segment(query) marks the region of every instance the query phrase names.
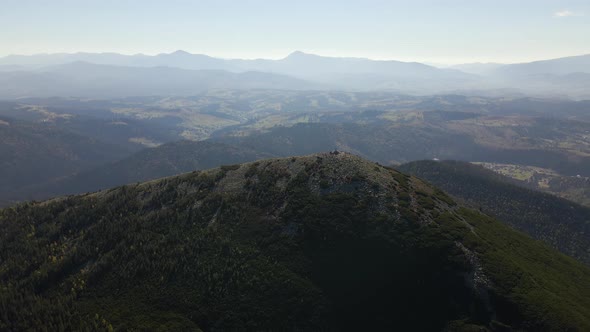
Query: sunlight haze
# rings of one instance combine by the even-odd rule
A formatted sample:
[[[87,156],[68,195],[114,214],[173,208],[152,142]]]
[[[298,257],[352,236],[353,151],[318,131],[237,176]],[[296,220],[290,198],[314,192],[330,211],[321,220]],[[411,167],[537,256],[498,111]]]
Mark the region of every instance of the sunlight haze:
[[[0,5],[0,56],[15,54],[95,52],[139,53],[150,54],[168,53],[181,49],[188,52],[226,58],[282,58],[296,50],[329,56],[359,57],[453,64],[471,62],[491,62],[514,63],[590,53],[590,2],[578,0],[469,1],[465,0],[437,1],[432,0],[406,1],[381,1],[377,0],[355,1],[273,1],[251,0],[247,1],[209,0],[186,1],[92,0],[87,1],[57,0],[53,1],[1,0]]]

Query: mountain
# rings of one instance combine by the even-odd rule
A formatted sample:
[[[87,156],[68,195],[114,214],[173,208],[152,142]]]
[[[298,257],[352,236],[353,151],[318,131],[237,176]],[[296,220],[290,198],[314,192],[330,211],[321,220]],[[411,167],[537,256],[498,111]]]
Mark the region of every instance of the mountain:
[[[109,53],[94,54],[90,53],[34,55],[30,56],[8,56],[0,59],[0,65],[16,65],[28,68],[26,73],[39,71],[46,72],[47,68],[57,68],[61,71],[63,66],[71,66],[75,63],[74,71],[88,71],[100,77],[116,68],[127,75],[140,75],[134,84],[144,88],[139,93],[134,90],[112,88],[112,90],[129,95],[163,94],[166,92],[153,92],[144,86],[158,77],[154,77],[146,81],[137,68],[153,68],[165,67],[188,70],[211,71],[207,77],[199,76],[197,81],[193,76],[192,85],[209,85],[198,81],[210,82],[213,74],[218,75],[217,84],[207,88],[267,88],[284,89],[288,86],[309,89],[321,87],[332,89],[377,89],[413,91],[431,91],[445,89],[452,83],[463,88],[472,84],[478,77],[451,69],[440,69],[419,63],[395,61],[382,61],[359,58],[346,58],[326,57],[299,52],[295,52],[283,59],[275,60],[264,60],[218,59],[207,56],[180,51],[152,56],[140,55],[131,56]],[[198,89],[188,87],[181,77],[173,77],[177,88],[164,91],[177,95],[195,93]],[[258,72],[256,77],[249,77],[249,80],[257,80],[259,84],[235,84],[235,80],[242,77],[236,73]],[[22,71],[15,73],[7,72],[7,80],[34,80]],[[38,77],[42,86],[50,83],[51,77]],[[94,69],[80,68],[81,63],[99,65]],[[284,75],[291,76],[299,79],[290,78],[293,82],[285,83],[280,80],[288,80]],[[28,95],[39,96],[52,95],[48,93],[39,95],[30,90]],[[66,91],[52,93],[58,95],[68,95]],[[172,74],[168,73],[160,76],[170,79]],[[8,93],[5,98],[14,98]],[[303,87],[301,79],[307,81]]]
[[[124,55],[112,53],[45,54],[28,56],[12,55],[0,59],[0,65],[7,65],[38,68],[49,67],[79,62],[116,66],[147,67],[169,67],[193,70],[218,70],[238,72],[256,71],[273,72],[289,75],[306,77],[329,74],[378,74],[402,76],[431,75],[447,72],[461,73],[450,70],[441,70],[431,66],[413,62],[389,61],[373,60],[362,58],[350,58],[328,57],[304,53],[300,51],[295,51],[283,59],[275,60],[258,59],[254,60],[232,59],[221,59],[199,54],[193,54],[180,50],[169,54],[164,53],[153,56],[143,55]]]
[[[77,62],[31,71],[23,71],[7,72],[0,76],[0,98],[7,98],[66,96],[102,98],[154,95],[193,95],[206,90],[222,88],[239,89],[256,89],[260,88],[285,89],[295,89],[312,88],[313,84],[282,75],[267,73],[255,72],[233,73],[224,71],[196,70],[189,70],[165,67],[153,67],[147,68],[101,65],[82,62]]]
[[[132,55],[126,55],[114,53],[70,53],[23,55],[10,55],[0,59],[0,67],[27,68],[40,68],[79,62],[116,66],[147,67],[170,67],[193,70],[219,70],[236,72],[255,71],[274,72],[290,75],[307,77],[330,74],[372,74],[403,76],[411,77],[428,75],[433,76],[448,74],[453,74],[465,78],[470,77],[459,72],[488,75],[487,74],[535,75],[542,74],[564,75],[577,72],[590,73],[590,55],[582,55],[523,63],[508,64],[490,63],[471,63],[455,65],[446,69],[442,69],[416,62],[406,62],[391,60],[373,60],[365,58],[337,57],[328,57],[296,51],[284,58],[276,60],[260,59],[251,60],[237,59],[222,59],[200,54],[192,54],[185,51],[180,50],[170,53],[162,53],[154,56],[140,54]]]
[[[573,73],[586,73],[590,74],[590,54],[585,55],[574,56],[547,60],[537,61],[527,63],[511,64],[500,67],[496,70],[494,74],[499,75],[528,76],[526,75],[565,75]]]
[[[363,58],[337,57],[329,57],[310,54],[299,51],[295,51],[283,59],[269,63],[267,68],[264,69],[295,75],[300,75],[306,77],[322,76],[332,74],[376,74],[385,76],[412,77],[420,77],[441,75],[445,73],[453,73],[463,77],[468,77],[468,75],[462,75],[457,71],[440,69],[420,63],[414,62],[406,62],[391,60],[374,60]]]
[[[491,63],[469,63],[450,66],[450,68],[469,73],[487,76],[492,76],[496,75],[505,76],[531,76],[546,75],[563,76],[576,73],[583,73],[590,74],[590,54],[583,55],[544,60],[529,62],[509,64]]]
[[[522,93],[543,96],[590,98],[586,88],[588,69],[589,55],[510,65],[490,64],[467,64],[444,68],[438,68],[420,63],[360,58],[322,56],[296,51],[284,58],[276,60],[262,59],[249,60],[239,59],[223,59],[180,51],[165,53],[152,56],[139,54],[135,55],[124,55],[113,53],[45,54],[26,56],[12,55],[0,59],[0,69],[6,84],[0,86],[6,91],[0,98],[39,97],[55,95],[70,96],[67,88],[43,91],[41,87],[65,84],[70,89],[76,88],[76,77],[71,71],[97,75],[98,81],[86,82],[96,84],[86,88],[85,93],[74,90],[73,95],[89,96],[93,88],[99,90],[109,88],[109,93],[98,94],[93,97],[171,94],[176,95],[194,94],[202,89],[231,88],[248,89],[254,88],[337,89],[366,91],[371,90],[396,91],[421,95],[447,93],[489,94],[512,95]],[[117,75],[123,75],[124,84],[113,81],[104,81],[104,73],[120,71]],[[67,70],[62,66],[74,66],[66,76],[54,77],[48,72]],[[81,68],[81,63],[95,65],[95,69]],[[257,72],[253,77],[243,77],[238,74]],[[21,82],[11,90],[10,81]],[[27,83],[37,88],[26,89]],[[152,75],[144,73],[150,67]],[[180,69],[193,71],[190,75]]]
[[[0,117],[0,179],[0,205],[4,205],[19,188],[63,177],[98,166],[102,163],[116,160],[130,154],[129,150],[48,125],[18,121],[10,118]]]
[[[346,153],[323,153],[309,156],[267,160],[201,171],[81,196],[74,196],[0,210],[0,313],[0,330],[28,330],[43,326],[51,330],[131,329],[146,330],[389,330],[394,329],[427,331],[590,330],[590,269],[478,212],[461,207],[441,191],[421,181]]]
[[[464,162],[452,161],[417,161],[398,166],[399,170],[422,178],[434,184],[454,196],[514,227],[580,261],[590,265],[590,208],[575,203],[552,195],[523,188],[517,185],[513,180],[477,165]]]
[[[191,70],[207,70],[240,72],[257,71],[277,73],[299,77],[316,77],[331,74],[376,74],[385,76],[412,77],[434,76],[451,73],[461,77],[469,76],[454,70],[445,70],[415,62],[411,62],[372,60],[364,58],[350,58],[328,57],[304,53],[299,51],[294,52],[282,59],[276,60],[259,59],[255,60],[231,59],[221,59],[199,54],[191,54],[181,50],[168,54],[161,54],[153,56],[141,55],[130,56],[111,53],[95,53],[55,54],[24,56],[12,55],[0,59],[0,65],[34,68],[45,68],[80,62],[112,66],[135,67],[166,67]]]
[[[79,62],[116,66],[151,67],[173,67],[192,70],[231,70],[233,66],[229,64],[227,60],[214,58],[206,55],[196,54],[192,54],[180,50],[168,54],[164,53],[153,56],[140,54],[132,55],[126,55],[114,53],[87,53],[83,52],[75,53],[39,54],[26,56],[20,55],[10,55],[0,59],[0,65],[14,65],[27,68],[40,68]]]
[[[590,99],[590,93],[587,88],[590,83],[590,54],[554,59],[523,63],[503,65],[485,72],[485,77],[496,86],[508,86],[517,87],[523,92],[530,94],[535,94],[539,96],[572,97],[579,100]]]
[[[327,57],[299,52],[294,52],[284,59],[274,63],[270,70],[304,78],[308,80],[322,83],[339,89],[368,90],[386,90],[401,91],[422,94],[426,94],[438,91],[448,91],[450,86],[456,89],[465,89],[470,88],[479,82],[479,77],[452,69],[442,69],[415,62],[405,62],[390,60],[373,60],[362,58],[349,58]]]
[[[120,160],[56,181],[27,189],[27,195],[39,199],[68,194],[75,194],[95,191],[121,185],[156,179],[192,171],[207,169],[223,165],[241,163],[271,157],[271,155],[243,147],[238,147],[216,142],[204,141],[180,141],[165,144],[152,148],[145,149]]]

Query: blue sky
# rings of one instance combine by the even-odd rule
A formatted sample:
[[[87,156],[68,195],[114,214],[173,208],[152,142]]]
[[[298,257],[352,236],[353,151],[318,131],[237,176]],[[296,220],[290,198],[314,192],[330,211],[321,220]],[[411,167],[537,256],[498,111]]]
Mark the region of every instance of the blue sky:
[[[489,0],[456,0],[440,1],[428,0],[398,1],[365,0],[361,1],[259,0],[168,0],[164,1],[138,0],[0,0],[0,55],[69,52],[107,52],[156,54],[181,49],[189,52],[229,58],[281,58],[295,50],[331,56],[351,56],[437,63],[488,62],[517,62],[590,53],[590,0]]]

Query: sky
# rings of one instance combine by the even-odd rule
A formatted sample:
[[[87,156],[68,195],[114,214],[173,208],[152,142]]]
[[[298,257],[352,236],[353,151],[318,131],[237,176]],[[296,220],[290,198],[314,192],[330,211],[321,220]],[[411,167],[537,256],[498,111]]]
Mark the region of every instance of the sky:
[[[226,58],[282,58],[296,50],[328,56],[362,57],[443,64],[482,62],[514,63],[590,53],[590,0],[415,0],[411,1],[379,0],[350,1],[346,0],[288,0],[192,0],[0,0],[0,56],[19,54],[91,52],[114,52],[126,54],[150,54],[167,53],[179,50]]]

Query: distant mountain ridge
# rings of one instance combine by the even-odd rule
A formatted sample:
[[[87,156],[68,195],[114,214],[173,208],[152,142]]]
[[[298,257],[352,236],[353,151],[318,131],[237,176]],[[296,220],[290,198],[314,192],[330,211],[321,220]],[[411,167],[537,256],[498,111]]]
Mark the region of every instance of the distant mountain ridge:
[[[51,66],[76,62],[85,62],[97,64],[126,66],[149,67],[165,66],[185,69],[204,70],[250,71],[254,70],[271,71],[281,71],[281,66],[288,66],[298,62],[307,61],[323,62],[333,68],[321,68],[323,72],[329,71],[336,72],[370,72],[376,70],[380,66],[407,65],[416,70],[435,71],[439,68],[418,62],[407,62],[395,60],[373,60],[368,58],[350,57],[330,57],[295,51],[281,59],[230,59],[218,58],[203,54],[195,54],[180,50],[174,52],[151,55],[140,54],[130,55],[115,53],[90,53],[86,52],[22,55],[10,55],[0,58],[0,66],[29,67],[38,67]],[[507,64],[497,63],[467,63],[450,66],[451,70],[455,69],[469,72],[468,68],[487,68],[504,72],[509,71],[531,74],[565,74],[579,72],[590,73],[590,54],[580,55],[528,62]],[[335,64],[354,65],[356,67],[342,67],[334,71]]]
[[[282,72],[289,71],[289,67],[302,62],[314,62],[330,66],[319,68],[324,72],[370,72],[379,68],[367,68],[371,65],[376,67],[380,65],[390,66],[408,64],[411,68],[437,72],[437,68],[416,62],[406,62],[391,60],[372,60],[364,58],[336,57],[327,57],[296,51],[279,60],[261,59],[248,60],[244,59],[227,59],[217,58],[202,54],[193,54],[180,50],[171,53],[162,53],[154,56],[140,54],[134,55],[126,55],[115,53],[71,53],[24,55],[10,55],[0,59],[0,65],[25,66],[39,68],[77,62],[85,62],[97,64],[142,67],[154,67],[163,66],[197,70],[222,70],[238,72],[249,71],[275,71]],[[348,67],[351,63],[357,65],[356,67]],[[361,64],[365,67],[357,67]]]
[[[590,55],[586,55],[520,64],[474,64],[460,65],[447,68],[438,68],[421,63],[346,57],[327,57],[296,51],[284,58],[276,60],[264,59],[223,59],[201,54],[193,54],[183,51],[153,55],[128,55],[105,53],[43,54],[26,56],[12,55],[0,59],[0,98],[36,97],[41,96],[79,96],[98,97],[160,95],[172,93],[178,95],[189,95],[200,89],[231,88],[251,89],[255,88],[302,89],[385,90],[417,94],[424,94],[469,91],[491,91],[514,88],[539,95],[552,94],[556,96],[568,95],[578,99],[590,97],[587,87],[588,78],[579,75],[590,74]],[[111,81],[102,82],[112,89],[93,93],[98,87],[71,76],[71,65],[82,76],[92,73],[119,71],[123,77],[113,76]],[[59,79],[72,83],[62,89],[45,90],[41,88],[67,85]],[[250,72],[257,72],[256,78],[241,76]],[[117,82],[126,79],[128,84],[122,85]],[[169,89],[155,84],[159,81]],[[144,76],[151,71],[152,75]]]
[[[319,87],[319,85],[284,75],[265,72],[255,72],[251,71],[237,73],[220,70],[192,70],[169,67],[136,67],[113,65],[95,64],[80,61],[27,71],[22,70],[2,73],[0,77],[0,98],[11,99],[30,97],[72,96],[76,97],[109,98],[132,96],[165,95],[192,95],[205,91],[215,89],[275,89],[298,90]]]
[[[440,81],[468,81],[473,79],[472,75],[450,69],[441,69],[415,62],[381,61],[359,58],[342,58],[318,56],[297,51],[282,59],[277,60],[259,59],[254,60],[232,59],[221,59],[199,54],[191,54],[182,50],[167,54],[163,53],[154,56],[136,55],[131,56],[112,53],[98,53],[52,54],[25,56],[10,56],[0,59],[0,65],[20,66],[28,71],[39,72],[55,71],[60,72],[64,67],[76,63],[78,67],[83,63],[96,65],[95,69],[88,68],[92,71],[100,71],[101,66],[119,66],[120,70],[131,71],[122,67],[157,68],[167,67],[186,70],[213,71],[221,77],[220,84],[225,88],[235,88],[236,86],[223,81],[223,77],[233,74],[242,74],[248,72],[262,72],[271,75],[286,75],[326,85],[327,88],[339,88],[390,89],[401,88],[407,85],[417,89],[415,80],[424,84],[426,79],[436,81],[424,87],[426,90],[430,85],[441,86]],[[265,87],[286,88],[285,84],[268,83]],[[323,88],[308,81],[304,88],[311,89]],[[177,89],[178,93],[189,93],[184,89]],[[155,93],[148,90],[139,94]],[[243,84],[243,88],[251,88],[247,85]],[[166,94],[162,90],[159,94]],[[85,69],[78,68],[81,72]],[[145,78],[138,81],[144,82]]]
[[[438,68],[418,62],[407,62],[395,60],[373,60],[368,58],[346,57],[330,57],[295,51],[281,59],[230,59],[218,58],[203,54],[194,54],[180,50],[170,53],[162,53],[155,55],[146,55],[142,54],[128,55],[113,53],[89,53],[85,52],[24,55],[10,55],[0,58],[0,66],[3,70],[21,68],[39,68],[77,62],[86,62],[96,64],[141,67],[157,67],[162,66],[196,70],[222,70],[235,72],[254,71],[263,71],[287,73],[293,73],[293,66],[299,63],[316,64],[312,70],[320,69],[320,73],[383,73],[385,68],[394,69],[399,71],[404,66],[413,70],[428,73],[442,71]],[[460,71],[478,74],[549,74],[562,75],[579,72],[590,73],[590,54],[572,56],[528,62],[507,64],[497,63],[469,63],[454,65],[442,70],[443,72]]]
[[[542,74],[565,75],[575,73],[590,73],[590,54],[582,55],[566,57],[554,59],[544,60],[525,63],[509,64],[500,67],[496,69],[495,74],[516,75],[538,75]]]

